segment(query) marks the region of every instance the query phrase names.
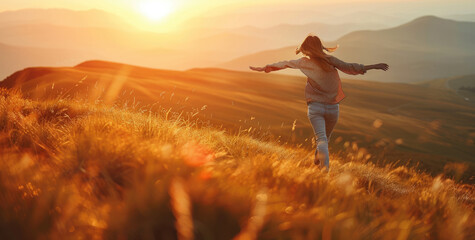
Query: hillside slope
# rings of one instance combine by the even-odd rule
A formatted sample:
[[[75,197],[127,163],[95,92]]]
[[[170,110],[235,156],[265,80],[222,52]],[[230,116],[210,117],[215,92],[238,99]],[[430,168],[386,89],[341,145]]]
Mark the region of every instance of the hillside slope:
[[[473,235],[475,219],[474,211],[475,197],[473,185],[461,185],[440,176],[434,178],[405,167],[394,168],[390,165],[382,168],[366,162],[355,148],[342,156],[332,155],[331,170],[326,174],[312,165],[309,152],[284,147],[274,142],[264,142],[245,136],[230,135],[210,128],[196,128],[193,123],[179,116],[170,116],[167,112],[153,113],[89,103],[79,100],[34,101],[23,99],[15,91],[0,90],[0,239],[123,239],[174,239],[178,238],[213,239],[274,239],[278,238],[325,239],[466,239]]]
[[[19,88],[27,98],[40,100],[61,98],[86,99],[91,103],[102,102],[146,110],[158,111],[165,109],[194,121],[204,122],[232,133],[247,132],[261,138],[302,147],[311,152],[313,141],[313,132],[307,118],[303,93],[305,78],[271,74],[236,72],[219,69],[194,69],[187,71],[175,71],[151,69],[115,63],[96,61],[89,61],[75,67],[55,68],[30,68],[16,73],[0,83],[0,87]],[[372,154],[371,160],[375,162],[380,161],[420,164],[421,168],[435,174],[443,172],[447,163],[465,162],[471,171],[474,165],[474,136],[475,107],[456,94],[446,90],[408,84],[384,83],[350,80],[344,80],[343,85],[347,98],[342,102],[340,118],[330,144],[333,151],[345,151],[346,147],[353,145],[357,146]],[[472,177],[467,173],[466,178]]]
[[[75,50],[68,50],[53,48],[23,47],[7,45],[0,43],[0,62],[2,63],[0,69],[0,79],[4,79],[12,73],[21,69],[33,66],[68,66],[89,59],[93,56],[99,57],[102,55],[83,52]]]
[[[454,92],[463,98],[468,102],[475,103],[475,75],[467,75],[465,76],[459,76],[448,78],[438,79],[426,81],[419,83],[419,85],[438,89],[442,89],[449,90]]]

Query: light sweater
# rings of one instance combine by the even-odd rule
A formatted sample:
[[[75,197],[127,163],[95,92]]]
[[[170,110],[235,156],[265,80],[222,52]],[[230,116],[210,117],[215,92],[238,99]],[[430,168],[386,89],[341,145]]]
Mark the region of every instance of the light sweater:
[[[307,57],[303,57],[299,59],[287,61],[283,61],[267,65],[269,66],[283,69],[286,68],[291,68],[298,69],[307,76],[307,84],[305,90],[305,96],[307,103],[316,101],[317,102],[329,104],[335,104],[340,102],[345,96],[342,89],[341,80],[336,69],[338,69],[345,73],[353,75],[362,74],[366,73],[366,71],[363,64],[351,63],[347,63],[333,56],[328,55],[329,62],[334,68],[332,71],[328,72],[324,70],[315,62]]]

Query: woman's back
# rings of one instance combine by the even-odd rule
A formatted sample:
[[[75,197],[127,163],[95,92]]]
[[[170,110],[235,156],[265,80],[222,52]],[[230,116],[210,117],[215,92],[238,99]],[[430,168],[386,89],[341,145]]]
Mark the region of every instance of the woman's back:
[[[303,57],[295,60],[278,62],[268,66],[279,68],[290,68],[299,69],[302,73],[306,75],[308,79],[305,91],[305,97],[307,102],[318,102],[332,104],[340,102],[345,96],[342,90],[341,81],[336,69],[339,69],[344,72],[350,74],[363,74],[366,72],[363,65],[354,63],[346,63],[333,56],[329,55],[328,56],[329,63],[333,66],[330,71],[324,69],[314,60],[307,57]]]

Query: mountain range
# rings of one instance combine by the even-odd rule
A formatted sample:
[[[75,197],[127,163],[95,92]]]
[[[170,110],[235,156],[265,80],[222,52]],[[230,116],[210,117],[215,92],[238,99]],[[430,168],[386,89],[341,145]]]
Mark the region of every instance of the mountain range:
[[[267,49],[272,49],[298,42],[308,33],[312,32],[321,36],[327,40],[335,39],[349,32],[361,29],[382,29],[385,25],[355,21],[351,23],[340,22],[329,24],[315,22],[298,24],[278,24],[268,27],[245,26],[247,27],[223,28],[218,25],[202,24],[191,24],[187,27],[174,32],[161,33],[144,31],[132,27],[120,17],[100,10],[78,11],[63,9],[27,9],[15,11],[0,12],[0,44],[14,46],[19,56],[29,56],[25,58],[3,56],[8,63],[0,66],[0,79],[12,74],[12,68],[5,65],[15,66],[19,69],[32,66],[57,66],[72,65],[70,59],[79,59],[76,63],[90,59],[98,59],[121,62],[149,67],[181,70],[196,67],[213,66],[233,59],[238,57]],[[20,50],[25,47],[31,49],[51,49],[51,53],[46,52],[31,54]],[[43,61],[50,56],[60,56],[66,53],[67,57],[59,57],[53,61]],[[85,54],[90,57],[84,59]]]
[[[294,50],[308,33],[318,34],[330,46],[341,45],[335,55],[345,61],[366,63],[386,62],[392,67],[389,72],[370,72],[366,75],[356,77],[368,80],[402,82],[414,82],[463,75],[472,74],[474,69],[475,51],[472,43],[474,39],[474,23],[456,21],[430,16],[422,17],[397,27],[387,29],[354,31],[361,29],[382,28],[373,23],[368,24],[361,20],[350,23],[331,23],[280,24],[270,27],[249,26],[233,28],[221,28],[207,24],[199,24],[179,31],[164,33],[142,31],[129,26],[118,16],[97,10],[85,11],[76,11],[61,9],[28,9],[0,13],[0,43],[4,52],[0,69],[0,78],[4,78],[16,70],[32,66],[64,66],[73,65],[86,60],[99,59],[156,68],[182,70],[197,67],[215,66],[243,71],[250,65],[260,65],[282,60],[295,58]],[[283,73],[298,74],[295,70]],[[385,16],[372,16],[377,20]]]
[[[394,28],[372,31],[366,30],[353,32],[346,35],[333,42],[326,42],[326,45],[331,46],[340,45],[339,49],[333,55],[347,62],[356,62],[366,64],[385,62],[389,64],[391,68],[389,72],[370,72],[363,76],[355,77],[372,80],[402,82],[414,82],[432,79],[471,74],[475,72],[475,44],[475,22],[462,22],[440,18],[433,16],[425,16]],[[217,66],[237,70],[247,69],[249,65],[259,66],[278,61],[298,58],[294,55],[298,43],[294,46],[259,52],[249,55],[240,57]]]

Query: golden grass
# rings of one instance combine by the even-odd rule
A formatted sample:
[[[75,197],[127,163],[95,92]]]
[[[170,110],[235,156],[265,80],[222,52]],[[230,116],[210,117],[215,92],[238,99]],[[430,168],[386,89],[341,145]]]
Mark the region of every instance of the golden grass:
[[[88,99],[91,104],[98,102],[113,102],[120,105],[122,110],[146,107],[155,111],[164,108],[173,112],[183,112],[182,118],[208,122],[217,128],[224,129],[229,133],[236,134],[245,130],[252,136],[285,145],[302,147],[310,151],[312,147],[313,131],[306,115],[306,106],[302,96],[306,78],[273,74],[228,71],[220,69],[195,69],[187,71],[160,70],[103,61],[88,61],[75,67],[49,68],[29,68],[14,74],[0,83],[0,87],[13,88],[20,88],[25,98],[42,101],[60,98],[69,98]],[[370,161],[377,163],[398,161],[404,165],[419,165],[419,169],[423,169],[435,176],[441,173],[447,174],[454,171],[446,168],[447,164],[464,164],[469,168],[460,176],[451,176],[469,183],[475,183],[475,179],[469,174],[475,171],[474,155],[475,129],[473,123],[475,119],[475,107],[450,91],[415,85],[396,83],[381,83],[365,81],[343,80],[345,92],[348,96],[340,106],[341,114],[332,136],[334,140],[341,138],[341,142],[333,141],[331,145],[332,151],[348,151],[344,144],[357,145],[370,151],[371,155]]]
[[[434,177],[407,167],[391,165],[380,167],[366,161],[366,152],[353,145],[347,151],[331,156],[331,172],[323,172],[313,165],[310,152],[296,148],[290,148],[242,135],[233,135],[206,127],[198,128],[173,113],[158,113],[66,100],[36,102],[24,99],[17,92],[1,89],[0,97],[0,239],[255,239],[467,239],[475,235],[475,194],[473,185],[460,184],[440,176]]]

